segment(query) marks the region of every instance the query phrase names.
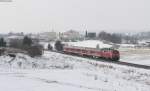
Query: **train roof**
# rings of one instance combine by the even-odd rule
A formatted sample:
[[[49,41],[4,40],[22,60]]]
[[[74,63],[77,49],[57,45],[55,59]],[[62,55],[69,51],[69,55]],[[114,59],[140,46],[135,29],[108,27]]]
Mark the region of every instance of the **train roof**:
[[[114,50],[114,48],[93,48],[85,47],[73,46],[66,46],[66,45],[63,47],[74,48],[80,49],[78,48],[83,49],[96,50]]]

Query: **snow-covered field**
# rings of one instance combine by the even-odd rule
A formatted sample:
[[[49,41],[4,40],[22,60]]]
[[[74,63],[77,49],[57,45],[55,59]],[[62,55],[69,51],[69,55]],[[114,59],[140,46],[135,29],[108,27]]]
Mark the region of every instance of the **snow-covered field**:
[[[86,41],[73,42],[68,42],[68,45],[82,47],[94,48],[98,48],[96,47],[99,46],[99,48],[108,48],[112,47],[112,45],[106,44],[101,41],[97,40],[84,40]]]
[[[149,91],[150,89],[150,70],[141,69],[124,66],[122,66],[114,64],[105,63],[87,59],[60,54],[46,51],[44,55],[42,57],[32,58],[22,54],[17,54],[17,56],[14,60],[10,60],[13,58],[6,56],[1,56],[0,59],[0,90],[3,91]]]
[[[133,63],[139,64],[148,65],[150,66],[150,49],[146,48],[121,48],[119,49],[121,57],[120,61],[128,62]]]

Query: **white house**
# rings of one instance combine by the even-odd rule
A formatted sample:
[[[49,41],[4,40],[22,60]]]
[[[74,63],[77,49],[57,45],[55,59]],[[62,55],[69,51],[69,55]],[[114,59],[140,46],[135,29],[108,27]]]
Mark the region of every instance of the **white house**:
[[[60,34],[60,38],[63,40],[68,41],[72,40],[73,41],[83,39],[83,36],[78,32],[74,30],[70,30],[68,31],[67,31],[63,33]]]

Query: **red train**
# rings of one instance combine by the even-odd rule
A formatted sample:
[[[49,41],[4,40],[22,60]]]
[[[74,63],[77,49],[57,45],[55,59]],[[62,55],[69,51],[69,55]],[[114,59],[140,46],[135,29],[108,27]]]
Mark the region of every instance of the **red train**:
[[[63,52],[66,53],[79,55],[84,56],[88,56],[100,58],[108,59],[114,61],[118,61],[120,59],[120,55],[119,51],[114,49],[108,48],[99,49],[93,48],[78,47],[72,46],[64,46],[63,48]]]

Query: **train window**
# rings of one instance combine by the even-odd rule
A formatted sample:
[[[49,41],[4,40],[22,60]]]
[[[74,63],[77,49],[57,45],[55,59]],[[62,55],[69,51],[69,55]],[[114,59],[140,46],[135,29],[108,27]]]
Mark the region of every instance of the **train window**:
[[[82,50],[83,53],[87,52],[85,51],[87,50]]]
[[[95,51],[90,51],[90,53],[95,53]]]
[[[81,51],[79,48],[78,51]]]
[[[113,53],[118,54],[119,52],[115,50],[114,49]]]

